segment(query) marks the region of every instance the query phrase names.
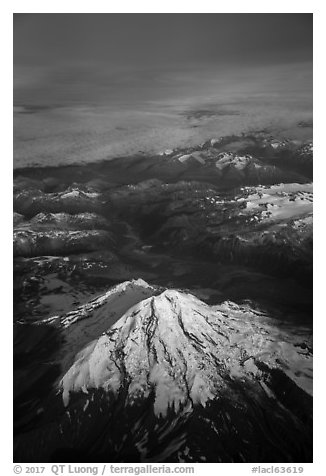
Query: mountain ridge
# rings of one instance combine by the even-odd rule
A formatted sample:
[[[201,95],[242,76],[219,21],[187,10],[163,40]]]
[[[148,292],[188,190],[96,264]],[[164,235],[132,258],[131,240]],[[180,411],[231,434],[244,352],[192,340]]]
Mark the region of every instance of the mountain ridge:
[[[200,403],[204,406],[207,399],[213,396],[217,386],[212,384],[215,366],[220,366],[232,376],[247,377],[247,371],[254,376],[257,369],[254,360],[267,354],[269,365],[285,369],[287,361],[305,368],[300,359],[300,353],[294,357],[293,338],[267,324],[253,322],[252,318],[259,319],[256,311],[254,315],[248,307],[247,313],[233,303],[226,303],[221,306],[209,306],[193,296],[176,290],[165,290],[160,294],[148,297],[133,305],[104,333],[80,352],[73,365],[60,382],[65,404],[69,404],[69,392],[84,388],[101,387],[116,390],[117,368],[131,368],[130,381],[135,382],[137,374],[137,385],[146,387],[146,382],[150,382],[158,387],[162,388],[161,377],[165,383],[168,375],[173,375],[173,369],[182,361],[185,367],[178,370],[177,375],[187,374],[188,362],[193,360],[192,371],[185,386],[190,392],[191,401]],[[108,366],[112,355],[120,354],[120,350],[125,358],[118,357],[119,363],[114,362],[108,374],[101,374],[103,362]],[[294,372],[286,371],[298,386],[303,386],[307,392],[309,386],[296,377]],[[157,404],[159,414],[166,414],[167,409]],[[264,340],[263,333],[268,333],[272,344]],[[143,383],[138,382],[145,370],[146,377]],[[166,398],[157,394],[156,398],[164,403]],[[171,397],[175,408],[178,408],[178,400]],[[93,361],[96,353],[96,367],[86,361]],[[212,373],[206,380],[206,373]],[[168,391],[165,396],[169,402]],[[173,340],[178,334],[178,341]],[[233,353],[236,346],[239,350]],[[237,317],[240,312],[241,320]],[[167,361],[169,366],[164,368]],[[133,344],[136,339],[138,345]],[[242,333],[245,337],[239,337]]]

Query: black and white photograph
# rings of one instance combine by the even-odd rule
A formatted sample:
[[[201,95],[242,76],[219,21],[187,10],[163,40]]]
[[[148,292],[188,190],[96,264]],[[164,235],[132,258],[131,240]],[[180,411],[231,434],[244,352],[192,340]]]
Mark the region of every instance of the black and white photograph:
[[[190,465],[211,463],[294,464],[313,463],[313,16],[307,2],[307,13],[18,13],[12,13],[13,35],[13,463],[121,463]]]

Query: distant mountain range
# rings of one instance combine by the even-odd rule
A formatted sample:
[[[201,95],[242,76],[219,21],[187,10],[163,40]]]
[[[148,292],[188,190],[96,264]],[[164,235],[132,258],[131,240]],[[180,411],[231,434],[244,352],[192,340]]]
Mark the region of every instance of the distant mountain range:
[[[263,132],[216,138],[192,148],[169,150],[157,156],[140,155],[84,166],[51,167],[16,170],[14,176],[14,456],[16,462],[104,461],[121,462],[308,462],[312,460],[312,344],[313,151],[311,142],[278,141]]]

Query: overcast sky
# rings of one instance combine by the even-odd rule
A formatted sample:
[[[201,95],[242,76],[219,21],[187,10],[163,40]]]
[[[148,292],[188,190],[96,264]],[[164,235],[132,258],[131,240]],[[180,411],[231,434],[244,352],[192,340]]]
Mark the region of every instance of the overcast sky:
[[[85,102],[107,97],[108,99],[138,95],[140,99],[168,96],[172,97],[187,92],[187,80],[192,80],[193,90],[202,83],[202,78],[207,82],[211,76],[224,78],[245,75],[247,70],[266,71],[266,81],[268,71],[284,70],[284,65],[291,72],[290,64],[301,65],[300,74],[311,73],[312,49],[312,14],[14,14],[14,83],[16,103],[33,102],[38,103]]]

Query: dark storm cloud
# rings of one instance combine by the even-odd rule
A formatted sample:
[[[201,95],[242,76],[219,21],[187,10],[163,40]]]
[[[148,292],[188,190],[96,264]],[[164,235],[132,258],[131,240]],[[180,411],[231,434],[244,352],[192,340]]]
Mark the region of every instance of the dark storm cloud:
[[[244,85],[242,78],[251,86],[258,76],[262,85],[279,80],[284,73],[283,65],[303,65],[301,70],[305,76],[312,58],[312,14],[24,14],[20,15],[14,14],[14,95],[16,104],[26,103],[57,104],[95,101],[112,102],[161,99],[185,96],[194,97],[198,94],[210,93],[213,87],[227,87],[229,82],[236,81],[235,90]],[[287,82],[292,68],[286,70]]]
[[[312,51],[312,14],[28,14],[18,16],[15,22],[14,33],[14,55],[16,64],[49,64],[60,61],[103,61],[121,65],[127,63],[147,67],[153,65],[183,63],[209,62],[214,63],[236,61],[281,61],[295,59],[311,59]]]

